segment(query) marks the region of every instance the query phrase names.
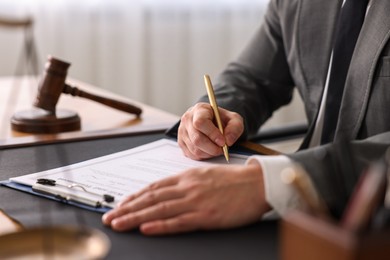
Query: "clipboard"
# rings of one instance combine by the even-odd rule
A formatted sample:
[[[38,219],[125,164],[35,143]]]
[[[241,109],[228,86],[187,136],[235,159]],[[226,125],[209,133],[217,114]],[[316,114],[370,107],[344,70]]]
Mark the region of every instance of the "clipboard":
[[[55,191],[43,193],[45,192],[38,192],[37,189],[33,189],[33,186],[25,185],[11,181],[7,180],[5,181],[0,181],[0,185],[8,187],[17,190],[35,195],[56,201],[70,205],[85,209],[91,211],[97,212],[100,213],[104,213],[110,210],[113,207],[105,206],[100,206],[98,207],[86,204],[82,198],[79,198],[75,197],[72,193],[72,199],[67,199],[66,193],[65,195],[63,192],[61,196],[56,196],[57,194]]]

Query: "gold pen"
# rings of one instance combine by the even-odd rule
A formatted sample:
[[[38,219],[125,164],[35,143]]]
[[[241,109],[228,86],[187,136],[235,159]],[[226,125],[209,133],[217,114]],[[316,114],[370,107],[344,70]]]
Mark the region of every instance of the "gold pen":
[[[215,98],[213,89],[211,81],[209,76],[208,75],[204,75],[204,79],[206,88],[207,90],[208,96],[211,106],[213,110],[217,125],[223,136],[224,132],[220,116],[217,103]],[[228,148],[226,144],[226,139],[225,141],[225,145],[222,147],[225,158],[228,163],[229,161],[229,157]]]

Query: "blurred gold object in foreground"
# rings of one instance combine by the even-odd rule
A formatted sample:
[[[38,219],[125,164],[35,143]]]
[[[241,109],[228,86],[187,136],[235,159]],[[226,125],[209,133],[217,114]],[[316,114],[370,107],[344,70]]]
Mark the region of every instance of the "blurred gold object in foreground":
[[[110,247],[110,242],[106,235],[95,229],[80,227],[57,226],[55,227],[48,227],[25,229],[21,231],[5,234],[0,236],[0,259],[87,259],[103,259],[109,251]]]

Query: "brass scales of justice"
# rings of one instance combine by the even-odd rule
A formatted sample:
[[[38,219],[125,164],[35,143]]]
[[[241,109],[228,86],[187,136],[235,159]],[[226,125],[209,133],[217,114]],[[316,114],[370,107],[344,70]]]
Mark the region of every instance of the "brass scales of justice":
[[[140,108],[130,104],[108,98],[99,96],[83,91],[76,87],[71,86],[65,82],[70,63],[62,61],[56,58],[49,56],[45,65],[45,69],[41,80],[38,87],[38,92],[32,109],[16,112],[11,119],[11,128],[15,131],[30,133],[41,133],[48,134],[72,131],[76,131],[81,129],[81,121],[79,115],[74,111],[62,109],[56,109],[56,105],[62,93],[89,99],[116,109],[133,114],[139,117],[143,111]]]

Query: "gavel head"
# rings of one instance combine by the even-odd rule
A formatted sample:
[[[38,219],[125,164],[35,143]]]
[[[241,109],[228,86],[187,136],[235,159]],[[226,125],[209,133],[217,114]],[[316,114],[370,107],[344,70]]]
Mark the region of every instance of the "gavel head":
[[[56,105],[63,90],[65,85],[65,80],[67,75],[67,71],[70,65],[70,63],[59,60],[51,56],[49,56],[45,65],[45,70],[39,84],[38,91],[35,102],[34,101],[34,106],[45,110],[55,114],[56,109]]]

